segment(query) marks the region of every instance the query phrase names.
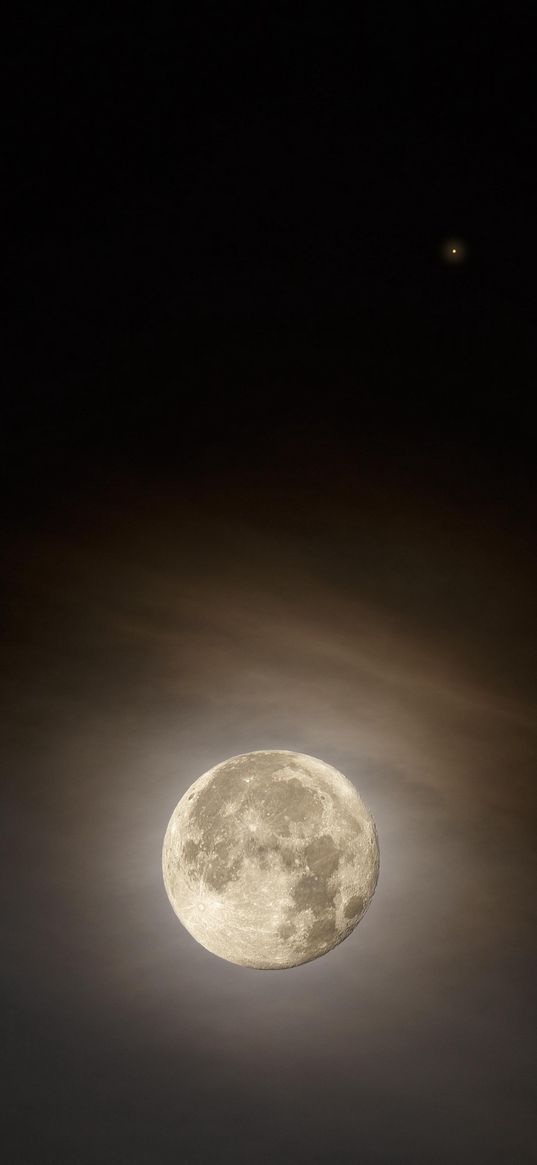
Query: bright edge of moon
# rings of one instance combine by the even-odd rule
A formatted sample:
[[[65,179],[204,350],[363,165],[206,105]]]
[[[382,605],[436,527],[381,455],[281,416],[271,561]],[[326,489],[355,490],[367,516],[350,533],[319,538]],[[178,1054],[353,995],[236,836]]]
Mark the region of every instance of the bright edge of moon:
[[[186,929],[205,949],[232,963],[256,969],[286,969],[319,958],[347,938],[364,915],[373,897],[379,874],[379,848],[375,822],[351,782],[336,769],[317,758],[286,750],[248,752],[221,762],[195,781],[179,802],[169,821],[163,844],[163,874],[165,887],[174,911]]]

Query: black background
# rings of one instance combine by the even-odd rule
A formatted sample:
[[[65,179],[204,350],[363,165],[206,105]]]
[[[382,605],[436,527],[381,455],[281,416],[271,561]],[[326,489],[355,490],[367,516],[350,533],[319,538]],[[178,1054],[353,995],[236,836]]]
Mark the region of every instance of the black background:
[[[379,2],[352,19],[322,3],[296,15],[285,4],[211,5],[60,14],[19,4],[7,40],[5,283],[8,294],[2,451],[7,593],[6,657],[8,1134],[9,1162],[388,1161],[529,1162],[536,1145],[531,1126],[535,761],[534,187],[532,180],[535,128],[529,5]],[[358,935],[316,965],[267,978],[220,963],[182,935],[164,899],[159,872],[161,836],[180,793],[210,764],[248,748],[268,746],[318,752],[358,782],[379,823],[385,880]],[[465,261],[447,263],[441,248],[450,237],[464,241]]]

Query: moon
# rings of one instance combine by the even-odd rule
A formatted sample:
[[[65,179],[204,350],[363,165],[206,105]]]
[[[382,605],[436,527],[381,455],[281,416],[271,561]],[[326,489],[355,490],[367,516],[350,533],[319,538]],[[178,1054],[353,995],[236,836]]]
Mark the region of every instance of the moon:
[[[287,969],[314,960],[338,945],[352,932],[371,903],[379,873],[379,849],[375,822],[351,782],[333,767],[319,759],[292,751],[265,750],[242,754],[223,761],[196,780],[180,800],[169,821],[163,844],[163,874],[165,887],[173,909],[185,928],[208,951],[234,964],[257,969]]]

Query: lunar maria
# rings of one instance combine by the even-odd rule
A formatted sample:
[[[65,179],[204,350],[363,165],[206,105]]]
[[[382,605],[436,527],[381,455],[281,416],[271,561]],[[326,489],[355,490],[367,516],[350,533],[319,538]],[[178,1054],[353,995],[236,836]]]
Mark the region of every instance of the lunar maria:
[[[342,942],[355,929],[371,902],[379,875],[379,848],[374,820],[350,781],[324,761],[297,752],[272,750],[244,753],[222,762],[196,780],[180,800],[167,827],[163,849],[163,873],[166,890],[175,913],[192,936],[210,952],[233,963],[256,969],[285,969],[314,960]]]

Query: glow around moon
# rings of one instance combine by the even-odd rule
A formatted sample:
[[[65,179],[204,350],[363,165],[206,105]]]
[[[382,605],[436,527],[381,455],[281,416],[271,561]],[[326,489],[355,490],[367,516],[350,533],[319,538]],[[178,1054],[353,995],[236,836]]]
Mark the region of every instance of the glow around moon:
[[[308,962],[326,953],[349,935],[365,913],[375,891],[379,870],[379,849],[374,821],[352,784],[333,767],[316,758],[295,752],[270,750],[243,754],[222,762],[199,778],[180,800],[168,824],[163,847],[163,874],[166,889],[176,915],[193,937],[209,951],[233,963],[257,969],[287,968]]]

